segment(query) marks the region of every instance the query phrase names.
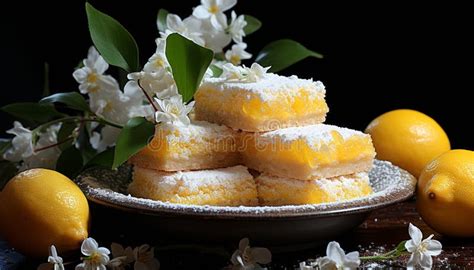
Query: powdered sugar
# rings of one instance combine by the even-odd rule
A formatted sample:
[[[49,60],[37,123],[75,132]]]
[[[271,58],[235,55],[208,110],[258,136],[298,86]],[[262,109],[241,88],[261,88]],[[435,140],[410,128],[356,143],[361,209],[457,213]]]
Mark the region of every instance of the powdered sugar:
[[[255,82],[250,82],[234,80],[227,80],[224,78],[205,78],[200,88],[205,88],[216,89],[222,91],[247,91],[255,95],[265,102],[277,98],[279,94],[284,94],[290,96],[294,96],[298,95],[300,89],[304,89],[308,92],[310,96],[325,96],[325,88],[322,82],[318,81],[314,81],[311,79],[300,79],[296,76],[286,77],[271,73],[267,74],[261,79]]]
[[[253,178],[245,166],[238,165],[233,167],[209,170],[190,171],[180,172],[168,172],[139,168],[141,175],[145,175],[149,179],[153,179],[152,182],[156,181],[160,188],[165,188],[170,190],[175,190],[178,186],[181,188],[186,189],[192,192],[203,186],[225,186],[231,182],[244,181],[248,181]]]
[[[246,218],[260,218],[264,216],[278,216],[282,217],[316,215],[329,215],[337,213],[367,211],[379,208],[388,204],[404,200],[412,196],[415,189],[416,179],[405,171],[385,161],[375,161],[374,166],[369,175],[371,185],[374,190],[373,194],[367,197],[353,200],[334,203],[278,206],[258,206],[254,207],[244,206],[235,207],[213,206],[183,205],[138,198],[123,193],[131,180],[131,168],[125,167],[118,172],[102,169],[95,169],[84,172],[77,180],[89,199],[111,205],[155,213],[168,213],[203,216],[227,216],[233,218],[239,217]]]
[[[177,125],[166,123],[161,123],[157,129],[157,132],[165,132],[168,143],[190,142],[191,140],[199,142],[200,140],[212,138],[219,138],[232,137],[234,132],[233,130],[225,126],[207,122],[205,121],[193,121],[188,125]]]
[[[315,148],[316,150],[320,147],[321,143],[330,143],[333,139],[333,132],[336,132],[341,135],[344,140],[346,140],[353,136],[369,137],[370,136],[359,131],[332,125],[322,124],[315,124],[317,125],[312,125],[297,127],[293,127],[281,129],[264,133],[258,136],[268,142],[272,142],[272,140],[278,139],[286,143],[290,143],[297,140],[304,140],[309,145]]]

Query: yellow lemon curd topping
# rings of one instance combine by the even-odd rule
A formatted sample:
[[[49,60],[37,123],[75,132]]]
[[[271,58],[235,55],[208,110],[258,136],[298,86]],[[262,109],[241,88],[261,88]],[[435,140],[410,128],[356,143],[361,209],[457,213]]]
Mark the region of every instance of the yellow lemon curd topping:
[[[162,123],[157,125],[155,131],[155,136],[148,146],[131,158],[130,162],[140,167],[160,170],[171,171],[224,167],[237,165],[239,161],[239,154],[237,150],[236,136],[233,130],[224,126],[198,121],[196,121],[187,126]]]
[[[267,74],[264,78],[256,82],[229,81],[218,78],[206,79],[195,95],[196,105],[196,118],[226,125],[236,129],[240,129],[248,131],[264,131],[273,130],[284,127],[303,125],[309,123],[322,123],[329,109],[325,101],[325,87],[320,81],[305,80],[294,77],[285,77],[274,74]]]
[[[306,180],[318,177],[330,177],[370,170],[375,153],[370,136],[358,131],[328,125],[320,124],[309,126],[288,128],[265,133],[246,133],[242,135],[240,146],[245,164],[251,168],[279,176]]]
[[[272,176],[267,174],[263,174],[256,178],[258,192],[260,203],[264,205],[288,205],[313,204],[342,201],[367,196],[373,192],[369,182],[369,178],[366,172],[359,173],[331,178],[324,178],[313,180],[305,180],[305,181],[287,178],[283,178]]]

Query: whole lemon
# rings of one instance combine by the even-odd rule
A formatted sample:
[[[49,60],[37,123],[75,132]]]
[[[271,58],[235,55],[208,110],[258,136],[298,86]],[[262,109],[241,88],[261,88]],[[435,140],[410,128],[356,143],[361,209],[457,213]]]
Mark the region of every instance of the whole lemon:
[[[30,169],[17,175],[10,180],[0,194],[0,234],[8,241],[10,245],[26,255],[36,257],[48,255],[49,246],[54,244],[60,253],[78,249],[83,239],[88,237],[89,209],[87,199],[75,183],[65,176],[53,170],[41,169]]]
[[[400,167],[408,171],[418,178],[422,170],[431,160],[450,149],[450,143],[448,137],[445,132],[437,122],[430,117],[418,111],[406,109],[399,109],[382,114],[373,120],[367,127],[365,132],[371,135],[377,154],[377,159],[387,160]]]
[[[421,174],[417,187],[417,209],[424,221],[437,232],[450,236],[465,237],[474,237],[474,231],[474,152],[466,150],[453,150],[443,154],[428,164]]]

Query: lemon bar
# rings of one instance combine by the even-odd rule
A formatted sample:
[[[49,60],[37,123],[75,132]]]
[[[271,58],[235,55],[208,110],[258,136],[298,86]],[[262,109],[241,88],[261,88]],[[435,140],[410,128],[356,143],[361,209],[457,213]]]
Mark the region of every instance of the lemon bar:
[[[220,78],[206,78],[195,94],[195,115],[197,120],[203,120],[228,126],[234,129],[255,132],[276,130],[281,128],[320,123],[324,122],[329,109],[325,101],[325,86],[319,81],[300,79],[295,76],[287,77],[269,73],[259,80],[254,82],[237,81]]]
[[[375,152],[370,136],[358,131],[325,124],[318,124],[301,127],[294,127],[263,133],[246,133],[242,135],[239,148],[242,152],[244,164],[250,168],[277,176],[306,180],[339,176],[358,172],[367,171],[371,168]]]
[[[202,121],[194,121],[188,126],[163,123],[156,126],[154,139],[146,147],[130,159],[130,163],[140,167],[166,171],[172,171],[219,168],[233,166],[240,163],[240,156],[237,150],[236,137],[236,132],[227,127]]]
[[[313,180],[305,180],[305,181],[287,178],[283,178],[272,176],[267,174],[263,174],[256,178],[257,187],[259,200],[262,205],[287,205],[316,204],[349,200],[367,196],[373,192],[369,182],[369,178],[367,172],[362,172],[349,175],[330,178],[324,178]]]
[[[254,206],[258,204],[256,185],[253,178],[249,173],[246,167],[240,165],[237,166],[219,169],[182,172],[166,172],[142,168],[135,166],[133,174],[133,181],[128,188],[128,192],[133,196],[174,203],[184,204],[207,205],[232,206],[239,206],[241,205]]]

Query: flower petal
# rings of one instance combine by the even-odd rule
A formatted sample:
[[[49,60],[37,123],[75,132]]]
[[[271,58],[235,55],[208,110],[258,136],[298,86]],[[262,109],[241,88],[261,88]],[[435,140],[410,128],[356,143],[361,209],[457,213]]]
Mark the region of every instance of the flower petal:
[[[236,5],[237,1],[238,0],[218,0],[220,11],[223,12],[230,9],[231,8]]]
[[[426,240],[422,241],[425,243],[426,250],[424,253],[431,256],[438,256],[442,251],[442,245],[439,241],[435,240]]]
[[[240,240],[239,243],[239,249],[242,253],[245,249],[249,244],[249,240],[248,238],[244,238]]]
[[[419,252],[416,252],[412,253],[407,263],[407,269],[416,269],[416,265],[418,265],[420,261],[421,254]]]
[[[327,253],[327,257],[336,262],[336,264],[341,265],[342,265],[344,261],[345,253],[343,249],[340,246],[338,242],[333,241],[328,244],[326,252]]]
[[[422,252],[421,257],[419,263],[420,266],[424,269],[431,269],[433,264],[432,257],[426,254],[423,254]]]
[[[415,245],[420,245],[421,241],[423,236],[421,230],[417,227],[411,223],[409,225],[409,234],[412,239],[413,240]]]
[[[406,248],[408,252],[414,252],[416,250],[417,246],[417,244],[416,246],[413,240],[408,240],[405,244],[405,248]]]
[[[348,253],[345,257],[344,264],[344,266],[349,268],[352,269],[356,269],[360,264],[359,252],[357,251],[356,251]]]
[[[142,262],[138,261],[137,260],[134,264],[134,270],[149,270],[146,264]]]
[[[58,254],[55,246],[53,245],[52,244],[50,248],[51,254],[51,256],[56,258],[57,256],[58,258]]]
[[[167,26],[171,31],[175,32],[179,32],[180,29],[183,28],[183,23],[181,19],[178,15],[174,14],[168,14],[167,19]]]
[[[75,268],[75,270],[85,270],[85,263],[82,263],[78,264]]]
[[[92,253],[96,251],[98,247],[98,244],[95,239],[88,237],[90,238],[85,239],[82,244],[81,247],[81,253],[84,255],[88,256],[92,255]]]
[[[104,247],[100,247],[97,249],[100,253],[108,255],[110,254],[110,250]]]
[[[211,15],[207,8],[206,8],[202,5],[195,7],[192,14],[196,17],[200,19],[205,19],[210,17]]]
[[[241,253],[240,250],[236,250],[236,252],[235,250],[231,257],[231,261],[233,265],[237,265],[239,264],[238,257],[239,257]]]
[[[254,261],[261,264],[267,264],[271,262],[272,260],[272,256],[270,250],[266,249],[268,248],[254,247],[256,248],[250,248],[250,254]]]

